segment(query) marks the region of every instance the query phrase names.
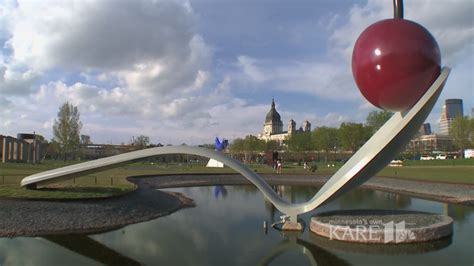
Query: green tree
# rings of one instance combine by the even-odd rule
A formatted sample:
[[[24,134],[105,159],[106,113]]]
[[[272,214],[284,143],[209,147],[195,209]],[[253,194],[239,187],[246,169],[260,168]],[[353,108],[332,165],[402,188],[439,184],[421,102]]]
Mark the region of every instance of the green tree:
[[[280,149],[280,145],[278,141],[274,140],[270,140],[266,142],[264,140],[264,150],[267,151],[273,151],[278,150]]]
[[[53,139],[51,142],[49,142],[45,149],[45,156],[43,157],[56,160],[60,158],[61,157],[60,144]]]
[[[139,149],[143,149],[147,147],[150,143],[150,139],[149,137],[144,135],[139,135],[135,140],[135,141],[134,145]]]
[[[259,138],[253,135],[247,135],[244,141],[244,150],[248,152],[255,152],[264,151],[265,143],[263,140],[257,139]]]
[[[243,152],[244,150],[244,140],[240,138],[235,138],[229,148],[233,152]]]
[[[247,162],[251,161],[253,156],[256,152],[260,152],[264,151],[268,148],[267,143],[263,140],[258,139],[258,137],[251,135],[247,135],[244,139],[238,138],[233,141],[229,148],[232,153],[237,153],[244,154],[244,157]],[[269,144],[272,145],[274,144]]]
[[[340,142],[342,147],[351,151],[354,152],[364,144],[371,135],[371,128],[368,127],[364,127],[364,125],[359,123],[342,123],[339,129],[339,136]]]
[[[57,115],[58,117],[54,121],[53,129],[54,141],[59,144],[59,150],[62,155],[65,162],[69,156],[74,156],[74,151],[78,146],[80,142],[80,131],[82,127],[82,124],[80,120],[80,114],[77,107],[67,102],[61,106],[59,111]]]
[[[338,133],[338,129],[336,128],[326,127],[322,126],[324,127],[319,127],[314,130],[313,133],[313,141],[315,148],[319,151],[323,150],[325,153],[325,162],[329,161],[328,160],[328,156],[330,151],[335,149],[336,147],[340,146],[339,142]]]
[[[474,117],[471,117],[470,122],[470,137],[471,147],[474,146]]]
[[[452,122],[449,133],[453,140],[454,144],[460,151],[462,157],[464,157],[464,150],[470,145],[470,141],[472,137],[472,123],[468,117],[466,116],[457,116]]]
[[[294,134],[290,135],[288,139],[284,140],[287,145],[288,150],[291,152],[299,152],[308,151],[312,149],[311,136],[311,132],[300,132],[302,133]]]
[[[374,110],[369,113],[366,119],[366,126],[370,127],[372,135],[374,133],[381,127],[385,124],[385,122],[389,120],[393,114],[392,112],[386,111],[380,111]]]
[[[47,144],[48,142],[48,141],[44,136],[37,134],[35,136],[35,140],[41,144]]]

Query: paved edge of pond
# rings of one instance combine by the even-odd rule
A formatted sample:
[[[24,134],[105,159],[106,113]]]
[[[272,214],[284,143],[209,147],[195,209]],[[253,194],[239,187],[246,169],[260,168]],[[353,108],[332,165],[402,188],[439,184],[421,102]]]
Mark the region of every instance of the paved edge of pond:
[[[470,205],[474,205],[474,185],[440,183],[383,177],[374,177],[362,185],[361,188],[402,194],[415,197],[443,202]],[[128,180],[140,186],[155,188],[189,187],[198,186],[221,185],[247,185],[252,183],[239,174],[182,174],[168,175],[129,177]],[[262,174],[261,176],[271,185],[301,185],[318,186],[323,184],[330,178],[316,175],[289,175],[283,174],[279,175],[273,174]]]
[[[179,193],[165,192],[139,187],[137,190],[121,197],[93,200],[89,199],[73,201],[21,200],[11,199],[6,200],[0,199],[0,237],[10,237],[51,235],[60,234],[88,234],[99,233],[118,229],[128,225],[151,220],[170,214],[182,208],[195,206],[194,201]]]

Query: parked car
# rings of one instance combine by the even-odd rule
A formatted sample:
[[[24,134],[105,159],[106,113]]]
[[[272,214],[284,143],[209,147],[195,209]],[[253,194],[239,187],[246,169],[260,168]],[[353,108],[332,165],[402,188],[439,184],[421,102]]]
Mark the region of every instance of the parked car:
[[[420,157],[420,160],[434,160],[435,158],[431,156],[427,155],[424,155]]]
[[[440,154],[436,156],[436,159],[439,160],[446,160],[447,159],[447,155],[445,154]]]
[[[403,161],[401,160],[393,160],[389,163],[389,167],[402,167],[403,165]]]

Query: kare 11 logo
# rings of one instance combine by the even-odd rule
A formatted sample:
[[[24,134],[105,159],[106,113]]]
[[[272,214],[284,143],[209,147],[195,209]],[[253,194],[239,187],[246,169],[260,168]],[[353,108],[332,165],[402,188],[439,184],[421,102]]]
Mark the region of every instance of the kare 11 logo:
[[[330,225],[329,230],[330,230],[329,235],[330,240],[340,240],[358,242],[362,240],[372,242],[382,243],[397,243],[406,242],[410,240],[414,240],[415,236],[414,232],[406,228],[407,223],[403,221],[396,223],[393,220],[387,223],[383,223],[375,221],[358,220],[356,221],[346,222],[346,224],[350,224],[352,225],[341,226],[339,221],[339,225]]]

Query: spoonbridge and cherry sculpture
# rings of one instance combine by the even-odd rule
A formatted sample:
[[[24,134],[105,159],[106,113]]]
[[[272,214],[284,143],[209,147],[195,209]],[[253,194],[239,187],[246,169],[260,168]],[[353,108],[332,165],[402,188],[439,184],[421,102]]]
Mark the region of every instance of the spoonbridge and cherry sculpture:
[[[398,151],[404,147],[411,138],[419,129],[429,114],[440,94],[450,71],[448,68],[444,68],[438,78],[417,103],[409,110],[405,112],[397,112],[334,174],[308,202],[295,204],[289,203],[283,199],[265,182],[263,178],[240,162],[231,158],[225,154],[205,148],[184,146],[171,146],[151,148],[118,155],[77,164],[43,172],[26,177],[21,182],[21,186],[38,185],[43,185],[61,181],[115,167],[121,164],[140,159],[159,155],[174,154],[190,154],[214,159],[233,169],[238,172],[254,184],[275,207],[283,213],[289,215],[290,222],[297,223],[297,215],[311,211],[329,200],[343,193],[360,185],[386,166]]]
[[[308,212],[346,192],[359,186],[385,167],[393,158],[410,140],[423,124],[437,100],[451,71],[448,67],[440,68],[440,53],[437,43],[427,30],[417,23],[403,19],[402,0],[394,0],[395,18],[380,21],[370,26],[362,33],[357,41],[353,52],[352,67],[355,80],[363,95],[373,104],[384,109],[396,112],[318,191],[310,200],[304,203],[292,204],[281,198],[260,176],[240,162],[222,153],[205,148],[182,146],[170,146],[145,149],[47,171],[26,177],[21,182],[22,186],[44,185],[104,170],[132,161],[153,156],[171,154],[187,154],[205,157],[216,160],[233,169],[253,183],[276,208],[288,217],[288,224],[297,225],[298,215]]]

